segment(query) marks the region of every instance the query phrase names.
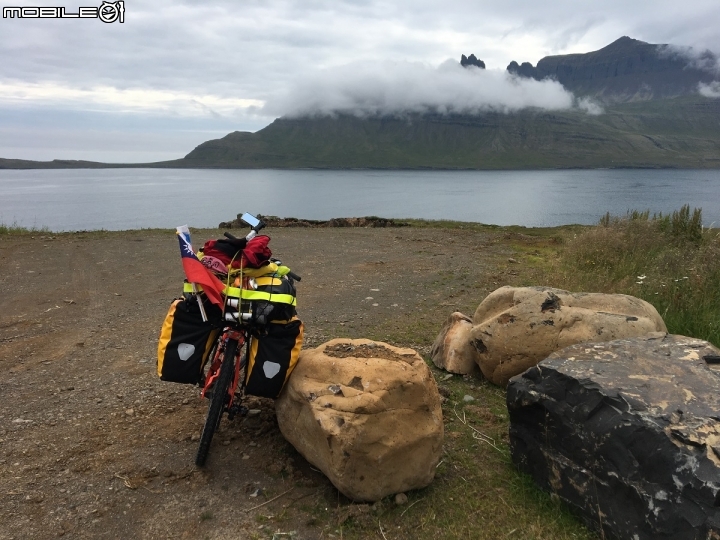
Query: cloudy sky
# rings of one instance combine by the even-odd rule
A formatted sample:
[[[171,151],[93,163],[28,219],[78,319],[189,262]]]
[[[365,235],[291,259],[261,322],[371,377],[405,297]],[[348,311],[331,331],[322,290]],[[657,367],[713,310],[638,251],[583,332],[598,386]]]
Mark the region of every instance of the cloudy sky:
[[[552,2],[540,0],[471,1],[467,0],[229,0],[225,1],[125,0],[124,22],[104,23],[97,19],[0,19],[0,157],[45,160],[57,158],[121,162],[148,162],[182,157],[200,143],[236,130],[257,131],[279,116],[340,109],[361,103],[366,113],[381,112],[402,107],[420,111],[429,104],[442,110],[449,103],[462,103],[466,112],[489,107],[507,111],[528,105],[555,108],[579,107],[596,112],[553,83],[509,84],[503,71],[511,60],[536,62],[545,55],[594,51],[624,35],[645,41],[720,51],[720,3],[716,0],[565,0]],[[75,13],[80,6],[99,6],[102,0],[6,1],[5,6],[65,7],[66,13]],[[458,70],[455,64],[463,53],[485,60],[488,71]]]

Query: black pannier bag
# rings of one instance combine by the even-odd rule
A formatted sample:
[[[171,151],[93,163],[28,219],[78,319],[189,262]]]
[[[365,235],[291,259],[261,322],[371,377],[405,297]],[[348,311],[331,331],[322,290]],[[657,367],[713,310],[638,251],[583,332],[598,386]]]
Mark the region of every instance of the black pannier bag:
[[[172,303],[163,323],[158,346],[157,372],[161,380],[166,381],[189,384],[196,384],[200,382],[204,365],[210,353],[218,333],[218,324],[221,318],[221,313],[218,308],[210,303],[204,295],[199,295],[204,301],[204,307],[209,320],[203,321],[196,296],[192,295],[185,299],[177,299]]]
[[[248,356],[245,394],[270,398],[277,398],[298,361],[303,338],[303,323],[296,317],[286,323],[272,323],[267,325],[266,331],[257,336],[253,335]]]

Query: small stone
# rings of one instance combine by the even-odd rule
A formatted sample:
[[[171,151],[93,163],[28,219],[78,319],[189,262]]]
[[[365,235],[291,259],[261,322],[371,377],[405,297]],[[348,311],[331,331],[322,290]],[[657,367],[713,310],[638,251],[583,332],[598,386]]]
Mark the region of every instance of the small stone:
[[[469,395],[464,395],[463,400],[464,402],[469,403],[475,401],[475,399],[473,396]]]
[[[247,416],[255,416],[260,414],[262,410],[258,409],[251,409],[249,410],[248,411]]]
[[[184,405],[188,405],[189,403],[189,399],[187,399],[187,398],[182,401],[183,406]]]
[[[508,262],[511,263],[517,264],[520,262],[515,259],[511,257],[512,258],[508,258]]]
[[[395,504],[399,506],[406,504],[408,502],[408,498],[406,494],[404,493],[399,493],[395,495]]]
[[[250,456],[247,454],[243,454],[242,456],[242,460],[246,460],[250,459]]]
[[[125,414],[129,416],[133,416],[134,414],[134,409],[130,408],[125,410]]]
[[[190,438],[191,441],[195,442],[199,440],[200,439],[200,435],[196,433],[193,433]]]

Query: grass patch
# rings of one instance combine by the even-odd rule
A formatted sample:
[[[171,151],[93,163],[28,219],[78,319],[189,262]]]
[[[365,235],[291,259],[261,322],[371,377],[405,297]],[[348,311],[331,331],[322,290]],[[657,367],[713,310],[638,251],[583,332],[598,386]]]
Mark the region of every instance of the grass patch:
[[[20,235],[40,233],[50,233],[49,229],[46,227],[38,228],[34,227],[30,228],[19,226],[15,221],[12,225],[8,225],[4,223],[0,223],[0,236],[5,235]]]
[[[623,219],[606,215],[596,227],[591,228],[569,240],[559,249],[557,258],[546,273],[546,284],[573,291],[581,291],[628,294],[646,300],[656,308],[665,321],[669,332],[703,339],[720,346],[720,233],[715,229],[703,229],[701,209],[692,210],[687,205],[672,214],[650,216],[648,212],[631,211]]]

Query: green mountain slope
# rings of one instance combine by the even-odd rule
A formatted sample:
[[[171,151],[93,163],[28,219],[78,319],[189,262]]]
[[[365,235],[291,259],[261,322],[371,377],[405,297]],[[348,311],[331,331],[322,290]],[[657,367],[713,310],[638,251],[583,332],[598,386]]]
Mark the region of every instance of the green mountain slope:
[[[580,111],[555,112],[528,110],[513,114],[489,113],[478,116],[454,116],[432,115],[365,119],[349,116],[292,119],[282,118],[256,133],[234,132],[221,139],[208,141],[200,145],[183,159],[175,162],[175,166],[247,168],[441,168],[476,169],[606,167],[686,167],[693,168],[720,167],[720,100],[696,97],[619,104],[609,107],[604,114],[593,116]]]

